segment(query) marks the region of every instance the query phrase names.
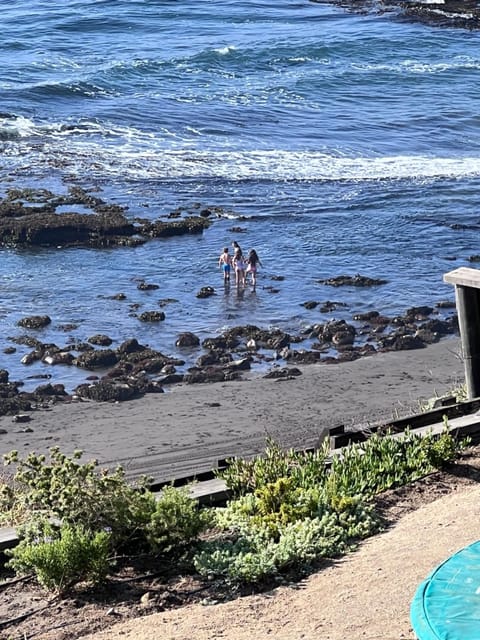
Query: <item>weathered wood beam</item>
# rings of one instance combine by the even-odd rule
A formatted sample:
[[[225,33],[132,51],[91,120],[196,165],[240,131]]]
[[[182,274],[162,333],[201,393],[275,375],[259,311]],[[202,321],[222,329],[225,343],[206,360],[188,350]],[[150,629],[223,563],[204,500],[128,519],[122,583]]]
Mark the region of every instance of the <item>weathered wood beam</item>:
[[[480,396],[480,270],[462,267],[444,275],[444,281],[455,285],[455,292],[462,348],[462,353],[464,361],[467,392],[468,398],[475,398]]]

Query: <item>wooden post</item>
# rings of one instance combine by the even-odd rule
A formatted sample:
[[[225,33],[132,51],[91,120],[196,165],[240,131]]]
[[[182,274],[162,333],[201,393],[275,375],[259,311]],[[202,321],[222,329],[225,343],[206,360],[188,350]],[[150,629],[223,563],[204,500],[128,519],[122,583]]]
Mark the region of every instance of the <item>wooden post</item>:
[[[469,399],[480,397],[480,270],[462,267],[444,275],[444,281],[455,285],[455,291],[462,348],[462,354],[464,359],[467,394]]]

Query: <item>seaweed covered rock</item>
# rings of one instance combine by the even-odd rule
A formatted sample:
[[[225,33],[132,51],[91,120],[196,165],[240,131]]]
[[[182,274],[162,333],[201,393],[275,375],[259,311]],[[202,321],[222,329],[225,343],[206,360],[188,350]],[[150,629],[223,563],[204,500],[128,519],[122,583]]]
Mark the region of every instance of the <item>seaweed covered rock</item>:
[[[203,287],[197,292],[196,297],[199,298],[206,298],[215,295],[215,290],[213,287],[209,286],[204,286],[206,287]]]
[[[102,350],[92,350],[81,353],[75,360],[75,364],[79,367],[92,370],[110,367],[114,365],[118,362],[118,357],[115,351],[110,349],[104,349]]]
[[[358,274],[354,276],[342,275],[322,280],[318,280],[319,283],[331,286],[349,286],[366,287],[386,284],[387,280],[365,276]]]
[[[63,247],[70,246],[88,246],[99,247],[122,246],[137,246],[154,237],[165,237],[190,233],[201,233],[210,223],[204,216],[193,216],[177,221],[132,221],[125,216],[123,208],[116,204],[110,204],[78,187],[71,187],[67,195],[56,195],[45,189],[10,189],[6,198],[0,201],[0,246],[14,246],[33,245]],[[57,212],[58,207],[80,205],[82,212]]]
[[[47,315],[33,315],[35,316],[30,316],[20,319],[17,323],[17,325],[26,328],[34,329],[41,328],[45,327],[51,323],[51,318]]]
[[[155,310],[153,311],[146,311],[142,313],[138,316],[140,321],[145,322],[157,322],[164,321],[166,316],[164,312]]]
[[[172,222],[154,221],[156,222],[145,222],[141,228],[140,234],[151,237],[169,237],[178,235],[202,233],[211,224],[206,218],[199,216],[193,216],[178,221]]]
[[[93,384],[84,384],[80,385],[75,389],[75,393],[80,397],[97,401],[107,401],[111,402],[118,401],[123,401],[131,399],[137,395],[136,389],[123,382],[113,381],[100,381]]]
[[[190,332],[182,332],[177,338],[175,343],[177,347],[195,347],[200,345],[200,339],[194,333]]]
[[[94,345],[101,346],[109,346],[111,345],[113,341],[109,336],[102,334],[97,334],[92,336],[87,339],[88,342]]]

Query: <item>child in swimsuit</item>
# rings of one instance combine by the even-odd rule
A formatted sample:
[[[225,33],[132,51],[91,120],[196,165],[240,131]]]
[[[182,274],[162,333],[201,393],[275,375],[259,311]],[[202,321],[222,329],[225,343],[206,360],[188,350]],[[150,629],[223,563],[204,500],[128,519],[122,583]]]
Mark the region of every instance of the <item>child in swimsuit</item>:
[[[254,290],[256,287],[256,277],[257,269],[258,265],[263,266],[255,250],[256,249],[251,249],[248,256],[247,261],[248,266],[247,267],[247,273],[251,273],[251,282]]]
[[[228,247],[224,247],[223,252],[220,256],[218,262],[219,267],[222,269],[224,277],[224,283],[229,283],[230,279],[230,275],[232,263],[232,259],[229,253]]]

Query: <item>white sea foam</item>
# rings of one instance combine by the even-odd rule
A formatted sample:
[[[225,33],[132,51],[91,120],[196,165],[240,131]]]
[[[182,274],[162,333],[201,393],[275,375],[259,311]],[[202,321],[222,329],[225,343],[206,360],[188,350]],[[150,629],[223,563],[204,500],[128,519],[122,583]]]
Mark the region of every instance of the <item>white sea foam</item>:
[[[215,48],[214,51],[219,54],[222,55],[226,55],[236,49],[236,47],[232,45],[228,46],[226,46],[219,48]]]
[[[166,131],[152,133],[133,127],[112,126],[107,129],[99,123],[90,121],[71,123],[34,123],[31,119],[6,115],[0,122],[0,137],[4,142],[3,156],[14,159],[17,154],[23,166],[33,144],[36,150],[32,162],[37,168],[61,166],[83,174],[92,172],[92,166],[99,176],[121,176],[129,179],[206,179],[296,181],[352,181],[405,179],[426,180],[442,178],[480,177],[480,157],[472,156],[445,157],[440,155],[362,155],[347,149],[298,150],[232,149],[198,148],[198,144],[204,143],[202,132],[193,127],[189,130],[187,139],[181,139],[177,133]]]
[[[406,59],[395,63],[365,63],[353,62],[351,66],[353,70],[366,72],[376,72],[381,71],[391,73],[434,74],[452,71],[473,70],[480,70],[480,59],[462,56],[460,56],[444,61],[428,62],[410,59]]]
[[[136,145],[101,147],[90,144],[74,144],[70,141],[68,147],[62,150],[56,145],[44,145],[43,160],[48,164],[55,164],[59,155],[64,165],[80,172],[87,170],[91,173],[93,163],[99,175],[116,175],[134,179],[212,179],[241,180],[302,181],[339,181],[392,180],[403,179],[426,180],[442,178],[480,177],[480,157],[433,157],[418,155],[372,157],[352,156],[337,153],[305,151],[262,150],[242,151],[205,151],[178,149],[146,149],[140,152]]]

